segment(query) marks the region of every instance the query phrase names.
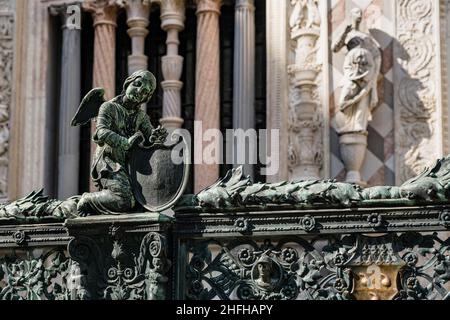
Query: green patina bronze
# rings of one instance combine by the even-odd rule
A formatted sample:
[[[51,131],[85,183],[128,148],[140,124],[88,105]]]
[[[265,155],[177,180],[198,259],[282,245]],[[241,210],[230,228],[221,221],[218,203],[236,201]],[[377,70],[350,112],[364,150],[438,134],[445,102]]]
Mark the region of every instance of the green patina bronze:
[[[73,197],[63,201],[51,199],[48,197],[43,195],[43,190],[38,191],[34,191],[25,197],[13,202],[1,205],[0,206],[0,219],[32,220],[39,219],[50,216],[56,218],[64,219],[77,216],[77,204],[79,200],[80,196]]]
[[[250,178],[243,175],[241,168],[231,170],[221,179],[195,196],[187,196],[177,204],[177,209],[200,210],[240,210],[244,208],[263,209],[267,206],[291,206],[301,209],[377,206],[408,206],[422,204],[446,204],[450,197],[450,156],[438,160],[433,167],[427,168],[418,176],[409,180],[399,187],[393,186],[380,186],[363,189],[357,185],[337,182],[333,180],[316,180],[267,184],[251,182]],[[0,207],[0,218],[35,219],[51,216],[63,219],[90,213],[110,214],[131,211],[135,203],[127,173],[123,166],[124,157],[129,146],[138,135],[133,135],[127,139],[106,128],[105,123],[101,118],[98,131],[110,144],[105,143],[96,138],[99,143],[95,164],[92,172],[101,189],[99,192],[89,193],[62,201],[49,199],[43,195],[42,191],[34,192],[23,198]],[[156,135],[165,136],[163,129],[156,134],[154,129],[148,141],[155,141]],[[120,106],[114,104],[110,110],[117,110]],[[105,109],[111,105],[104,103]],[[111,144],[117,147],[112,149]]]
[[[93,117],[97,116],[97,128],[92,140],[98,145],[94,156],[91,176],[99,191],[82,195],[77,207],[79,214],[83,216],[94,213],[101,214],[118,214],[133,211],[136,205],[136,201],[132,190],[130,177],[127,166],[127,161],[130,151],[134,145],[139,143],[143,147],[149,148],[156,142],[164,141],[167,135],[165,129],[161,128],[153,129],[148,115],[139,107],[144,103],[148,102],[156,87],[156,78],[148,71],[137,71],[127,78],[124,84],[122,93],[110,101],[101,103],[103,99],[103,89],[94,89],[83,99],[78,112],[75,116],[72,125],[76,125],[88,122]]]
[[[318,180],[272,183],[267,184],[259,183],[252,183],[249,177],[243,176],[241,167],[228,172],[226,176],[187,201],[183,205],[205,209],[240,209],[248,207],[271,205],[292,205],[306,208],[323,207],[346,207],[376,205],[411,205],[424,203],[442,203],[448,201],[450,190],[450,155],[442,159],[439,159],[433,167],[427,168],[418,176],[409,180],[399,187],[393,186],[379,186],[364,189],[355,184],[341,183],[334,180]]]

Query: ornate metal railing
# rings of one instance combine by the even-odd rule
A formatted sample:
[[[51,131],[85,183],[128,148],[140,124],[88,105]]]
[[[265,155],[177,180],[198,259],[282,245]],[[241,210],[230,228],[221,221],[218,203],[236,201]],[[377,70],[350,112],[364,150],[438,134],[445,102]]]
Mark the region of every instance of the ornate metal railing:
[[[449,227],[449,205],[424,206],[301,210],[287,209],[280,207],[225,211],[210,210],[188,207],[176,209],[175,218],[149,213],[115,216],[100,216],[62,220],[52,219],[19,223],[5,219],[0,227],[0,299],[244,299],[448,299],[450,286]]]
[[[444,206],[430,207],[348,209],[342,210],[237,212],[232,214],[222,213],[178,213],[176,231],[178,264],[176,272],[177,298],[185,299],[351,299],[449,299],[450,266],[448,228],[448,208]]]

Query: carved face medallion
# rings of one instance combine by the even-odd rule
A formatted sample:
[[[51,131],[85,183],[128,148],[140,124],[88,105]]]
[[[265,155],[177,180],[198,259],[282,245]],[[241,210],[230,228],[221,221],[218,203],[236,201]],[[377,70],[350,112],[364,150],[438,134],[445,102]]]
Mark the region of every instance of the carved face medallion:
[[[282,271],[280,266],[271,258],[267,255],[263,254],[260,258],[254,265],[252,271],[252,277],[253,281],[256,285],[258,287],[263,290],[270,291],[276,287],[280,280]]]

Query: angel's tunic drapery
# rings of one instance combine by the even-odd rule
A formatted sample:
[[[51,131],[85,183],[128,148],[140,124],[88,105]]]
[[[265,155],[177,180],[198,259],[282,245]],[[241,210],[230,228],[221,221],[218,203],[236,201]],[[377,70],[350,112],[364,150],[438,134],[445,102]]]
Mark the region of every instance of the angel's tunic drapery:
[[[104,214],[118,214],[134,208],[136,203],[133,193],[127,164],[128,158],[128,149],[127,151],[128,138],[132,137],[136,132],[141,131],[145,139],[148,140],[153,130],[150,120],[147,114],[139,108],[130,110],[122,106],[117,98],[111,101],[105,102],[100,108],[97,120],[97,129],[93,137],[93,141],[98,145],[96,151],[91,171],[91,177],[101,191],[92,193],[87,193],[83,195],[84,199],[94,211]]]

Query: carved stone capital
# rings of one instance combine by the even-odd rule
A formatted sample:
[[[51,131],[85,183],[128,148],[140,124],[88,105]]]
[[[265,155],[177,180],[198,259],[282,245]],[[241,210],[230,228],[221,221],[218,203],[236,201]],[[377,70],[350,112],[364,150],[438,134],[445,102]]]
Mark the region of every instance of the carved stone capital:
[[[166,0],[161,2],[161,28],[166,31],[170,29],[174,28],[179,31],[184,30],[185,12],[185,0]]]
[[[237,0],[236,2],[235,9],[238,10],[250,10],[255,11],[254,0]]]
[[[58,16],[61,18],[62,22],[62,28],[69,28],[73,27],[73,20],[74,10],[78,10],[79,13],[81,10],[81,2],[74,2],[70,3],[67,3],[49,6],[49,13],[53,16]]]
[[[198,15],[209,12],[219,14],[220,16],[220,8],[222,4],[222,0],[196,0],[197,8],[196,14]]]
[[[82,7],[85,11],[89,12],[93,15],[94,23],[94,27],[98,25],[104,25],[102,24],[112,25],[117,28],[117,15],[119,4],[116,0],[87,0],[83,3]]]
[[[130,28],[142,28],[146,29],[149,23],[149,16],[151,4],[151,0],[122,0],[118,5],[126,9],[127,15],[127,23]]]

